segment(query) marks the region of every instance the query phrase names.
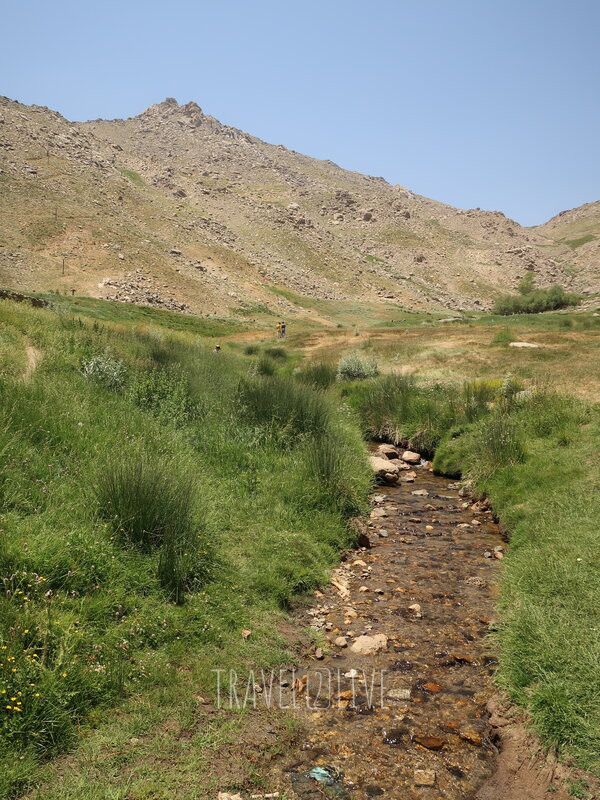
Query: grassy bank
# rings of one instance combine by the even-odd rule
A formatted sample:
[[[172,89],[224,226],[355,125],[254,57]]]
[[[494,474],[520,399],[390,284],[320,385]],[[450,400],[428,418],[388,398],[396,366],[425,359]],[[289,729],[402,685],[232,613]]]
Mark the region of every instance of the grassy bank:
[[[439,473],[470,480],[476,493],[489,495],[495,510],[511,537],[511,547],[503,563],[498,638],[500,653],[499,682],[517,702],[526,707],[543,741],[598,775],[600,769],[600,685],[598,670],[600,659],[600,623],[597,599],[600,593],[598,522],[600,518],[600,407],[544,391],[524,391],[514,382],[470,382],[461,387],[421,386],[406,377],[386,376],[347,387],[348,400],[360,414],[366,434],[404,442],[435,457],[433,466]]]
[[[4,355],[0,377],[0,523],[0,648],[0,797],[11,797],[38,781],[43,762],[72,747],[82,733],[111,724],[111,743],[126,743],[173,713],[185,719],[203,687],[210,692],[214,667],[278,665],[286,658],[274,621],[295,595],[317,585],[351,537],[345,519],[363,506],[371,479],[357,425],[327,394],[283,375],[259,375],[256,358],[213,353],[189,333],[116,325],[0,302],[0,346]],[[53,774],[41,797],[109,797],[93,783],[89,770]],[[130,708],[113,717],[110,709],[125,699]]]

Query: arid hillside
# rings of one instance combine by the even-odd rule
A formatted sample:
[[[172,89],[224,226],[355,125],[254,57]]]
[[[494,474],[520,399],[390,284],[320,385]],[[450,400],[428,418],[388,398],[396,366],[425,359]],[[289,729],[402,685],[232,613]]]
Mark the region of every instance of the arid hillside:
[[[559,283],[571,290],[594,294],[600,285],[598,203],[559,216],[539,228],[526,229],[497,212],[458,209],[424,198],[380,178],[361,175],[265,142],[207,116],[194,102],[182,106],[170,98],[127,120],[71,123],[54,111],[0,99],[0,285],[38,291],[57,290],[211,314],[253,314],[268,309],[281,313],[299,312],[314,299],[378,302],[414,309],[456,311],[487,307],[496,294],[511,289],[530,270],[540,285]]]

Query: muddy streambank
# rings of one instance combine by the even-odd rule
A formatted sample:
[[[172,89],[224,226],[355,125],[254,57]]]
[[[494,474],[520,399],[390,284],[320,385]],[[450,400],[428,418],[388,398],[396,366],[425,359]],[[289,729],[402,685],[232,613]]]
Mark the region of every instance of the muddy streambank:
[[[556,765],[528,741],[522,725],[504,717],[498,704],[493,679],[496,662],[492,631],[499,569],[505,545],[500,528],[487,505],[461,496],[458,484],[432,474],[427,465],[420,464],[396,484],[379,486],[371,498],[372,510],[360,539],[365,546],[347,554],[327,587],[315,593],[315,604],[296,613],[293,623],[297,631],[309,629],[312,640],[283,684],[284,701],[294,704],[304,730],[297,748],[287,753],[275,767],[269,784],[287,796],[308,800],[319,797],[346,798],[468,798],[520,800],[544,796]],[[508,746],[508,760],[498,753],[502,738]]]

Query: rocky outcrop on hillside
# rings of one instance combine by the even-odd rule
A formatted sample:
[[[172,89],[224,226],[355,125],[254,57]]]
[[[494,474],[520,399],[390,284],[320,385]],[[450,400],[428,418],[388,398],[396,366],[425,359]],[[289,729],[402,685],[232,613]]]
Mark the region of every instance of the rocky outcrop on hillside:
[[[585,242],[577,251],[544,228],[525,229],[500,213],[458,209],[421,197],[402,187],[273,145],[217,121],[193,102],[180,105],[172,97],[127,120],[72,123],[49,109],[24,105],[0,98],[0,281],[15,288],[58,289],[73,288],[82,293],[110,295],[127,302],[165,303],[199,312],[222,313],[259,304],[307,314],[313,300],[382,302],[423,310],[486,308],[498,292],[513,289],[525,274],[532,271],[541,286],[557,282],[570,289],[591,291],[598,282],[597,242]],[[140,270],[153,285],[149,291],[131,279],[132,270]],[[285,299],[276,289],[290,289],[297,299]]]

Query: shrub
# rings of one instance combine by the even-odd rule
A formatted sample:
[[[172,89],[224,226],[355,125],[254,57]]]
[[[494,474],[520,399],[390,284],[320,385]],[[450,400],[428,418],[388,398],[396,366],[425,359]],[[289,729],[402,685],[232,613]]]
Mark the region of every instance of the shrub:
[[[346,355],[341,358],[338,364],[337,377],[344,380],[361,380],[377,376],[379,371],[376,361],[372,358],[366,357],[357,352],[353,352]]]
[[[259,348],[257,345],[251,344],[250,345],[246,345],[243,350],[244,354],[250,356],[251,356],[255,355],[259,353]]]
[[[88,360],[83,362],[82,367],[82,371],[85,376],[96,383],[110,390],[118,390],[122,388],[124,384],[126,376],[126,369],[123,362],[106,353],[106,354],[95,356]]]
[[[577,305],[579,301],[578,295],[567,293],[561,286],[554,286],[544,289],[535,289],[525,294],[505,295],[498,298],[495,302],[493,309],[493,313],[501,315],[507,315],[533,313],[537,313],[564,308]]]
[[[296,373],[299,380],[308,385],[321,389],[327,389],[336,381],[336,368],[331,364],[324,362],[314,362],[307,365]]]

